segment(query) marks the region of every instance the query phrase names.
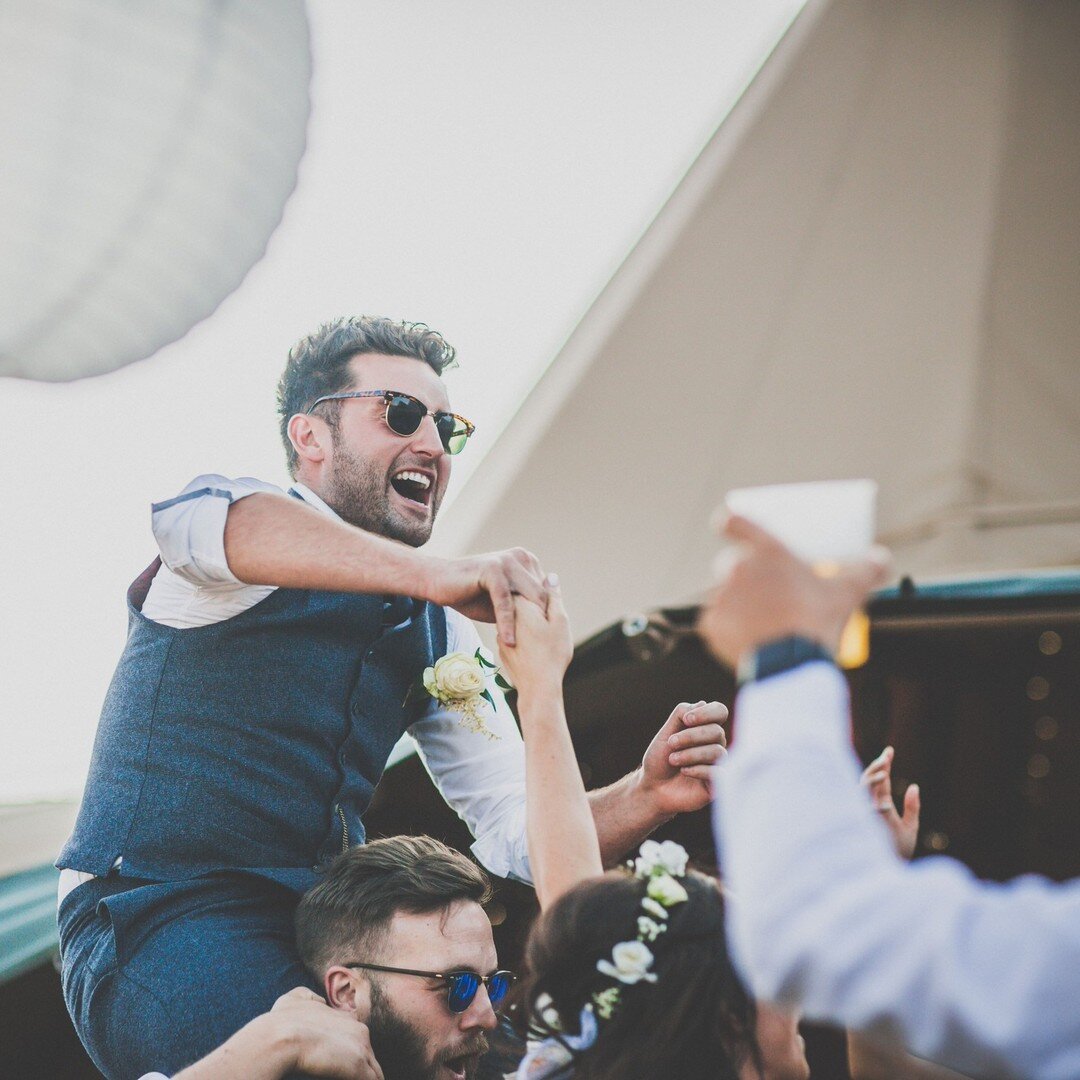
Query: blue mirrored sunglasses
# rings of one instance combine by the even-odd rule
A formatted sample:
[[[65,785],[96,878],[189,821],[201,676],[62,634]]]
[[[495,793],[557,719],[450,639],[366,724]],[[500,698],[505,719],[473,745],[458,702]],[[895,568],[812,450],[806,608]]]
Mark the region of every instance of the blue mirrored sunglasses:
[[[510,970],[498,970],[486,977],[471,971],[459,971],[446,973],[408,969],[372,964],[354,962],[341,965],[345,967],[409,975],[440,980],[446,983],[448,991],[447,1003],[451,1013],[461,1013],[469,1008],[482,984],[486,986],[489,1000],[493,1008],[497,1008],[505,998],[516,977]]]

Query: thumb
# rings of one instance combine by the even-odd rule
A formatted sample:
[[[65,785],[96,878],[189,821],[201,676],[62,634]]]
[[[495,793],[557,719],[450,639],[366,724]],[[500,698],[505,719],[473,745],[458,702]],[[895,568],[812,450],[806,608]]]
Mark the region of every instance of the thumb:
[[[786,550],[777,538],[746,517],[732,513],[727,517],[722,526],[722,532],[725,537],[734,542],[747,545],[764,550]]]

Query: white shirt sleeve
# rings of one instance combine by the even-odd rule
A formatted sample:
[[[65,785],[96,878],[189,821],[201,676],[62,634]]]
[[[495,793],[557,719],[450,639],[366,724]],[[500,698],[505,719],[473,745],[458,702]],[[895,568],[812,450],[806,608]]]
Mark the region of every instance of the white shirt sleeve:
[[[525,827],[525,769],[524,748],[516,722],[501,692],[492,685],[491,692],[497,707],[485,720],[496,739],[463,729],[460,716],[433,702],[427,713],[410,728],[409,734],[415,739],[420,758],[443,798],[465,822],[476,839],[472,849],[478,860],[494,874],[531,883]],[[447,651],[473,654],[482,644],[472,623],[457,612],[447,608]]]
[[[279,487],[248,477],[232,479],[216,474],[203,474],[192,480],[178,496],[152,505],[152,528],[163,563],[170,570],[195,586],[222,585],[243,586],[228,567],[224,549],[224,530],[229,506],[239,499],[257,492],[284,494]]]
[[[814,663],[746,687],[738,695],[733,747],[716,771],[715,824],[722,868],[731,893],[726,920],[733,956],[757,997],[802,1007],[806,1016],[897,1039],[915,1054],[972,1075],[1024,1077],[1028,1080],[1068,1080],[1080,1075],[1080,882],[1058,885],[1029,876],[1003,886],[976,881],[960,863],[936,856],[907,866],[894,853],[883,826],[857,782],[860,769],[850,747],[850,717],[846,683],[831,665]]]
[[[190,628],[222,621],[245,611],[274,591],[274,586],[252,585],[239,581],[229,568],[224,551],[224,533],[228,509],[233,502],[256,492],[283,493],[279,487],[248,477],[232,479],[216,474],[203,474],[191,481],[177,497],[152,505],[152,527],[163,565],[153,581],[141,611],[149,619],[178,628]]]

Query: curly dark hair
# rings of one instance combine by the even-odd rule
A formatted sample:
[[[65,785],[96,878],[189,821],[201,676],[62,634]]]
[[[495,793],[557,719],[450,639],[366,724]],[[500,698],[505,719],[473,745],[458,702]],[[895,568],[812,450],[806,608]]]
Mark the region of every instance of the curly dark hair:
[[[439,375],[456,364],[456,352],[438,332],[421,323],[401,322],[382,317],[354,316],[340,318],[324,324],[296,344],[291,350],[277,389],[277,401],[280,433],[286,453],[290,474],[295,477],[298,459],[288,434],[288,424],[292,416],[305,411],[319,397],[348,389],[350,384],[349,361],[358,354],[374,353],[418,359],[426,363]],[[328,402],[322,415],[336,433],[340,402]]]
[[[578,885],[544,912],[533,927],[526,946],[526,976],[521,993],[534,1011],[538,996],[549,995],[563,1031],[578,1033],[580,1012],[595,992],[619,986],[619,1003],[610,1019],[599,1019],[599,1035],[593,1046],[575,1057],[574,1080],[629,1080],[641,1077],[673,1076],[683,1080],[738,1080],[740,1067],[749,1060],[763,1076],[763,1061],[755,1036],[756,1006],[733,969],[725,944],[722,894],[715,880],[690,870],[682,880],[689,900],[670,908],[667,929],[652,945],[656,983],[619,984],[596,969],[597,960],[610,958],[615,944],[635,938],[646,883],[618,870]],[[532,1015],[529,1022],[551,1032],[541,1016]]]

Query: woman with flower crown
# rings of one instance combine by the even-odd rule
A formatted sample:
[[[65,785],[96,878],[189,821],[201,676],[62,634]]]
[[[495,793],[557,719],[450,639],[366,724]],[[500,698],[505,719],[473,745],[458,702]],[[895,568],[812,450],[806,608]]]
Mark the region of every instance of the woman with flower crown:
[[[518,1080],[616,1080],[678,1076],[679,1080],[805,1080],[809,1072],[794,1020],[754,1004],[733,969],[725,947],[722,896],[716,881],[686,868],[687,852],[676,843],[647,841],[628,869],[604,874],[597,839],[565,719],[561,683],[572,654],[572,639],[556,580],[549,580],[551,597],[546,614],[529,601],[516,600],[517,644],[501,650],[504,666],[516,685],[526,753],[527,833],[530,863],[542,912],[528,940],[526,994],[533,1026],[543,1033],[517,1071]]]

